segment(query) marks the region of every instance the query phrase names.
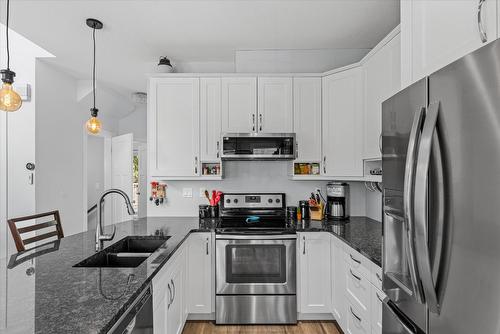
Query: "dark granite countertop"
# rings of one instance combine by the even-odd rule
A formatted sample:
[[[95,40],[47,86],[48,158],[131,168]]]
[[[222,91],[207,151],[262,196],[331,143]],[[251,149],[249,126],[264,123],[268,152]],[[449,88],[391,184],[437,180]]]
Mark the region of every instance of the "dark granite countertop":
[[[94,230],[70,236],[37,248],[36,253],[30,251],[13,255],[8,258],[0,259],[1,274],[0,279],[0,333],[41,333],[45,334],[60,333],[106,333],[129,306],[151,281],[153,277],[179,247],[191,232],[213,232],[217,226],[217,220],[200,221],[194,217],[149,217],[118,224],[115,239],[104,243],[105,248],[126,236],[142,236],[155,235],[159,230],[165,235],[171,236],[162,247],[136,268],[92,268],[72,267],[77,263],[94,254]],[[382,228],[381,223],[366,217],[352,217],[347,223],[323,221],[304,221],[290,227],[298,232],[312,232],[316,231],[329,232],[338,237],[380,266],[381,258]],[[112,229],[108,225],[104,232],[108,232]]]
[[[358,251],[380,267],[382,255],[382,223],[367,217],[355,216],[350,218],[347,222],[326,220],[322,221],[305,221],[297,223],[295,229],[299,232],[312,232],[316,231],[329,232],[342,240],[351,247]]]
[[[141,236],[154,235],[158,229],[165,235],[171,236],[162,247],[136,268],[75,268],[74,265],[95,253],[94,230],[70,236],[38,248],[39,254],[29,259],[30,252],[21,253],[0,260],[2,271],[0,278],[0,333],[38,333],[42,334],[63,333],[106,333],[134,300],[143,290],[154,276],[192,231],[211,231],[213,226],[208,223],[205,229],[197,218],[145,218],[118,224],[115,239],[104,243],[106,247],[129,235]],[[105,232],[109,233],[111,227],[106,225]]]

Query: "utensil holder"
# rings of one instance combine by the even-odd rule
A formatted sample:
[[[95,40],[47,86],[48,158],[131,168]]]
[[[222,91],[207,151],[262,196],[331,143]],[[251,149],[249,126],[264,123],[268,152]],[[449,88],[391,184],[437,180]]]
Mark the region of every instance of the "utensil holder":
[[[219,207],[217,206],[209,206],[208,211],[209,209],[210,217],[213,218],[218,218],[219,214]]]
[[[322,202],[321,204],[314,206],[310,206],[309,210],[310,212],[310,219],[313,220],[323,220],[324,218],[324,205]]]

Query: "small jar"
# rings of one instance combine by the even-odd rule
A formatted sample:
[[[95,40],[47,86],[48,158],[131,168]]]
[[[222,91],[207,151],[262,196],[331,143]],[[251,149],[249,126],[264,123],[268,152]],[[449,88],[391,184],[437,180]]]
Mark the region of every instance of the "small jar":
[[[287,220],[287,221],[292,223],[296,221],[297,219],[297,207],[295,206],[289,206],[286,208]]]

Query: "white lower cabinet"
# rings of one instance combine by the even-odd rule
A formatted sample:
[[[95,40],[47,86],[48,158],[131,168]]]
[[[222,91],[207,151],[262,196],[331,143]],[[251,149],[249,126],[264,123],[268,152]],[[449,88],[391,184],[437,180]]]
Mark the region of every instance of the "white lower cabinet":
[[[346,297],[347,300],[346,305],[347,308],[346,313],[346,325],[343,329],[344,332],[350,334],[367,334],[371,333],[370,319],[370,315],[367,311],[363,311],[357,302],[349,296]]]
[[[299,287],[299,313],[331,313],[331,303],[330,254],[330,235],[325,232],[307,232],[298,234],[298,255]]]
[[[346,323],[345,304],[345,298],[344,298],[346,282],[346,264],[344,260],[344,251],[342,241],[331,235],[331,259],[332,267],[331,265],[332,285],[332,313],[341,328],[345,328]]]
[[[371,290],[371,322],[372,334],[382,334],[382,307],[383,301],[386,296],[384,293],[372,285]]]
[[[187,280],[189,289],[187,289],[187,299],[188,313],[206,314],[214,311],[212,307],[213,303],[213,298],[215,294],[214,287],[215,287],[213,277],[214,273],[212,264],[214,260],[212,248],[212,237],[211,233],[193,233],[189,236],[188,243],[188,275]]]

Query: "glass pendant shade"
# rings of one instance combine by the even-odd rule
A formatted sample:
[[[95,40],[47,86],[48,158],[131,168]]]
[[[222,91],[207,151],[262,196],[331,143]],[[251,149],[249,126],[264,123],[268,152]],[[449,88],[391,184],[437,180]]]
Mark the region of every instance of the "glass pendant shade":
[[[0,110],[11,112],[16,111],[20,108],[22,104],[22,100],[18,93],[13,90],[11,83],[3,83],[2,87],[0,90]]]
[[[93,116],[86,122],[86,127],[88,132],[91,134],[98,134],[101,130],[101,122],[97,117]]]

